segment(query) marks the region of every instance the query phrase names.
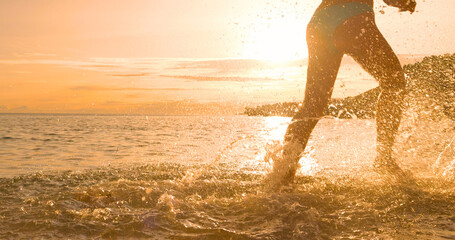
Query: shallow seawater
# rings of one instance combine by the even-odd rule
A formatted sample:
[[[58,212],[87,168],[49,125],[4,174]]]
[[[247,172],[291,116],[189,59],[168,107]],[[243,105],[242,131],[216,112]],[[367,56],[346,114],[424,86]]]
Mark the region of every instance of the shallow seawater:
[[[145,116],[101,115],[15,114],[0,114],[0,177],[9,177],[21,174],[52,170],[80,170],[101,167],[134,164],[142,165],[161,161],[188,164],[206,163],[216,158],[219,150],[234,140],[248,137],[248,141],[242,142],[256,149],[260,149],[270,131],[288,120],[284,118],[276,118],[272,121],[265,118],[256,117],[232,116],[209,117],[205,116]],[[249,158],[254,155],[244,149],[241,151]]]
[[[2,131],[13,137],[24,139],[2,139],[11,146],[19,143],[19,149],[8,151],[4,144],[1,148],[3,155],[1,169],[9,174],[0,179],[0,239],[84,239],[88,238],[143,239],[455,239],[455,183],[452,158],[453,149],[449,143],[455,129],[451,121],[445,126],[438,124],[434,131],[424,130],[432,134],[426,143],[422,135],[407,133],[400,141],[399,160],[415,176],[413,180],[398,180],[393,177],[376,173],[371,166],[374,158],[375,126],[372,120],[347,120],[325,119],[316,128],[307,152],[300,162],[301,166],[294,183],[277,191],[271,192],[264,188],[263,180],[271,165],[262,159],[274,141],[281,139],[289,119],[285,118],[261,118],[233,117],[215,118],[161,117],[150,120],[142,116],[124,118],[116,116],[60,118],[66,125],[40,128],[38,123],[47,124],[57,119],[49,116],[40,118],[25,116],[34,120],[34,127],[45,134],[51,131],[56,132],[50,146],[31,139],[24,131],[34,131],[23,127],[30,119],[15,121],[17,131],[22,133],[14,135],[11,128]],[[110,151],[93,150],[109,146],[126,136],[125,146],[119,150],[124,156],[115,159]],[[50,156],[32,155],[36,144],[48,147]],[[5,164],[15,160],[15,169],[26,166],[30,168],[16,174]],[[127,148],[138,142],[154,142],[159,137],[161,144]],[[81,156],[81,160],[65,160],[65,152]],[[74,124],[86,125],[82,133],[73,132]],[[70,137],[76,140],[70,144],[54,139]],[[162,135],[170,129],[178,130],[179,138],[172,134]],[[27,159],[27,155],[36,158],[37,166]],[[162,154],[149,156],[147,152],[157,152],[162,148]],[[40,169],[40,161],[47,167]],[[431,152],[430,145],[435,142],[435,146]],[[433,168],[439,159],[437,171]],[[424,143],[426,148],[416,148]],[[110,167],[105,161],[112,161]]]
[[[80,170],[111,166],[137,165],[154,164],[160,162],[171,162],[187,165],[212,163],[222,151],[222,155],[230,155],[222,160],[237,162],[242,165],[249,164],[259,164],[265,148],[269,142],[282,139],[290,118],[272,117],[221,116],[217,117],[201,116],[133,116],[111,115],[62,115],[40,114],[0,114],[0,177],[9,177],[41,171],[58,170]],[[348,167],[367,164],[374,158],[375,125],[373,120],[346,120],[324,119],[318,125],[310,142],[310,149],[316,150],[311,154],[325,167],[342,164]],[[235,144],[227,149],[230,144]]]
[[[0,180],[0,200],[2,207],[0,214],[0,239],[57,238],[138,238],[167,239],[347,239],[351,238],[380,239],[455,239],[455,181],[438,178],[418,178],[415,184],[405,184],[375,174],[367,169],[363,169],[363,174],[332,174],[299,175],[294,184],[277,192],[264,192],[262,181],[264,173],[255,169],[239,169],[237,165],[223,164],[205,170],[199,179],[182,183],[182,178],[190,171],[199,171],[200,167],[175,164],[156,164],[132,168],[88,170],[82,172],[38,173]]]

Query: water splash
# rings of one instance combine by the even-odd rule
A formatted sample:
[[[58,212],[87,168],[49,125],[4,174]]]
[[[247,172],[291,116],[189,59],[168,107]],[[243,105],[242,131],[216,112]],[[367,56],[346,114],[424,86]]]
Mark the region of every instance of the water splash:
[[[214,168],[210,168],[191,184],[187,185],[178,182],[191,167],[183,165],[161,164],[127,168],[110,168],[80,172],[69,172],[26,175],[9,179],[0,179],[0,202],[3,208],[0,214],[0,239],[17,238],[138,238],[209,239],[244,239],[285,238],[289,239],[384,238],[402,239],[412,236],[427,239],[454,237],[453,212],[455,208],[455,181],[435,176],[430,178],[418,177],[416,188],[384,180],[367,169],[360,170],[361,174],[353,175],[341,172],[336,173],[323,171],[310,175],[297,175],[294,184],[280,192],[270,194],[262,191],[263,173],[251,173],[238,170],[238,165],[221,164]]]

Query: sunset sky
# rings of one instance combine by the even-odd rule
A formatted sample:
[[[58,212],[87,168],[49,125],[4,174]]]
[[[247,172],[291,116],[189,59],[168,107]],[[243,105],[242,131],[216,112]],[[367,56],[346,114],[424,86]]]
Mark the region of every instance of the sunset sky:
[[[54,112],[167,114],[212,113],[221,109],[240,109],[243,105],[282,101],[298,101],[302,99],[306,71],[304,59],[307,55],[305,36],[306,25],[320,1],[312,0],[293,1],[249,0],[108,0],[16,0],[12,1],[0,1],[0,112]],[[380,29],[398,54],[419,56],[455,52],[455,31],[452,11],[455,7],[455,0],[420,0],[415,14],[401,13],[378,0],[375,9]],[[339,89],[335,91],[335,98],[355,94],[374,86],[374,81],[348,60],[340,73]]]

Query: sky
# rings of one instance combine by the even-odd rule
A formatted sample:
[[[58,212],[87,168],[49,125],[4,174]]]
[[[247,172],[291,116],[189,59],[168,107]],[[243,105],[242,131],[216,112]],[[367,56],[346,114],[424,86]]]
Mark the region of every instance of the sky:
[[[12,1],[0,1],[0,112],[100,113],[183,114],[206,114],[215,113],[226,114],[241,110],[242,106],[283,101],[301,101],[305,84],[307,50],[305,40],[306,25],[320,1],[312,0],[289,1],[255,0],[133,0],[129,1],[117,0],[16,0]],[[415,14],[401,13],[378,0],[375,7],[377,24],[394,49],[402,58],[455,52],[453,20],[451,10],[455,8],[455,0],[420,0]],[[375,81],[347,58],[341,70],[334,97],[353,96],[376,85]]]

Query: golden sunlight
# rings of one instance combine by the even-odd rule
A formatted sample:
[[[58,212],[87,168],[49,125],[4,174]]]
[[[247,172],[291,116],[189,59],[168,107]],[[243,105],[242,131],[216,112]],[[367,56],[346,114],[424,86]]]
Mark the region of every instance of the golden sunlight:
[[[243,55],[244,58],[259,59],[274,61],[282,61],[306,58],[308,54],[306,43],[306,28],[307,22],[300,16],[293,12],[285,14],[281,12],[276,13],[270,12],[265,18],[261,16],[252,23],[250,28],[248,28],[244,44]]]
[[[274,141],[283,139],[284,135],[289,124],[292,118],[273,116],[275,117],[268,117],[264,119],[265,127],[265,128],[270,130],[267,133],[261,137],[268,140],[269,141]]]

